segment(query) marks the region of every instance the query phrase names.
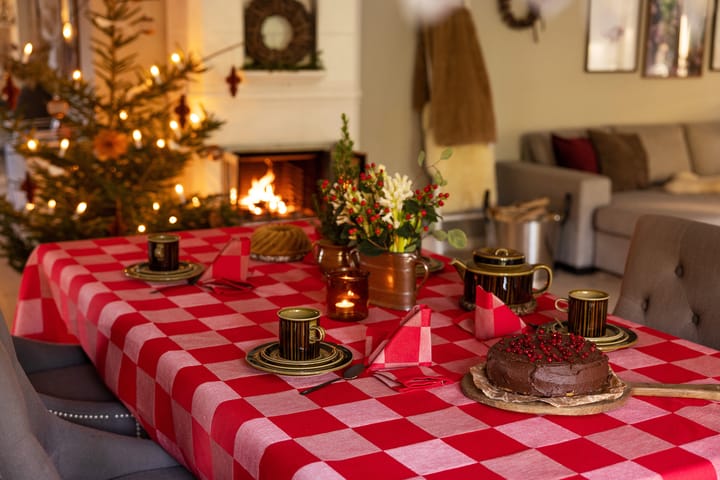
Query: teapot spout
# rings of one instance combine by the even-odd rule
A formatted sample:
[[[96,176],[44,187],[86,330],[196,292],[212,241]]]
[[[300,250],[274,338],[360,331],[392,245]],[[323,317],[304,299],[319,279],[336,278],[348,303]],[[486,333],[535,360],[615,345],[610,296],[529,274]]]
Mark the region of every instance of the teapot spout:
[[[467,271],[467,266],[461,261],[456,258],[452,260],[450,264],[454,267],[460,276],[460,278],[464,280],[465,279],[465,275]]]

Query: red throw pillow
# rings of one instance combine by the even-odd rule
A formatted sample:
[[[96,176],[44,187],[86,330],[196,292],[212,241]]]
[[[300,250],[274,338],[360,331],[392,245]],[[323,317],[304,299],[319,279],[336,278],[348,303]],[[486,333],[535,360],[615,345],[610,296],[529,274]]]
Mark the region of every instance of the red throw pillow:
[[[599,173],[599,168],[597,156],[591,142],[588,138],[565,138],[554,135],[551,135],[553,150],[559,166],[596,173]]]

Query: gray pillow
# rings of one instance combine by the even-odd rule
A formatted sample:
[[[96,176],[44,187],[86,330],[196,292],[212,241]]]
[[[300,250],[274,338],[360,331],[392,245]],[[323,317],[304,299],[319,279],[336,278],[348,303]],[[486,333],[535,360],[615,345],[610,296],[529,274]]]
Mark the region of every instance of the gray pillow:
[[[632,134],[608,133],[596,130],[589,130],[588,134],[598,159],[600,173],[607,176],[611,179],[613,191],[637,190],[645,188],[649,185],[648,175],[647,156],[642,143],[638,135]]]

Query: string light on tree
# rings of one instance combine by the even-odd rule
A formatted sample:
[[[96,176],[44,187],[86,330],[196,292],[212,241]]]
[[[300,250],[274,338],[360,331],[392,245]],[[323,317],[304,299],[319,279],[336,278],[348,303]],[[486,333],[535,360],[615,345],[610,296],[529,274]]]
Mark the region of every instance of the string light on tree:
[[[69,147],[70,142],[68,138],[63,138],[60,142],[60,146],[58,154],[58,156],[63,159]]]
[[[125,121],[127,120],[129,115],[128,114],[126,110],[121,110],[118,112],[118,116],[121,121]]]
[[[176,65],[178,65],[181,63],[182,59],[179,53],[175,52],[171,54],[170,58],[172,63]]]
[[[78,204],[76,208],[76,213],[79,215],[81,215],[85,213],[86,212],[88,207],[87,203],[83,201]]]
[[[78,87],[80,82],[82,78],[82,72],[77,69],[73,71],[72,76],[74,87]]]
[[[161,138],[156,141],[156,146],[161,149],[165,148],[166,146],[166,140]]]
[[[136,149],[141,149],[142,147],[142,134],[139,129],[135,129],[132,133],[132,137],[134,141],[134,145]]]
[[[31,151],[36,151],[39,145],[37,140],[35,139],[29,139],[27,142],[27,148]]]
[[[160,70],[158,66],[153,64],[150,68],[150,72],[153,78],[155,83],[158,84],[160,83]]]
[[[23,49],[23,52],[22,63],[27,63],[33,51],[33,47],[32,43],[28,42],[29,43],[26,43]]]
[[[73,27],[71,23],[66,21],[63,25],[62,31],[62,35],[64,39],[68,42],[72,40],[73,34]]]
[[[176,184],[174,188],[175,188],[175,192],[177,193],[180,203],[185,203],[186,199],[184,193],[184,188],[182,184]]]
[[[139,224],[137,228],[138,233],[145,233],[147,229],[145,225],[143,224]]]

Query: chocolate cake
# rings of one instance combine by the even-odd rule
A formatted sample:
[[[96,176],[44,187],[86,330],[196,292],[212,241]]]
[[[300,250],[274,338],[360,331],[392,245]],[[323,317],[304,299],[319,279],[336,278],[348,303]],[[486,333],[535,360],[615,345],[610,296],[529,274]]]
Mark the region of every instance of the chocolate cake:
[[[504,337],[490,348],[487,356],[486,373],[489,381],[496,387],[516,393],[544,397],[553,397],[579,395],[603,392],[607,387],[610,373],[607,356],[597,348],[595,344],[578,335],[540,330],[535,333]]]

